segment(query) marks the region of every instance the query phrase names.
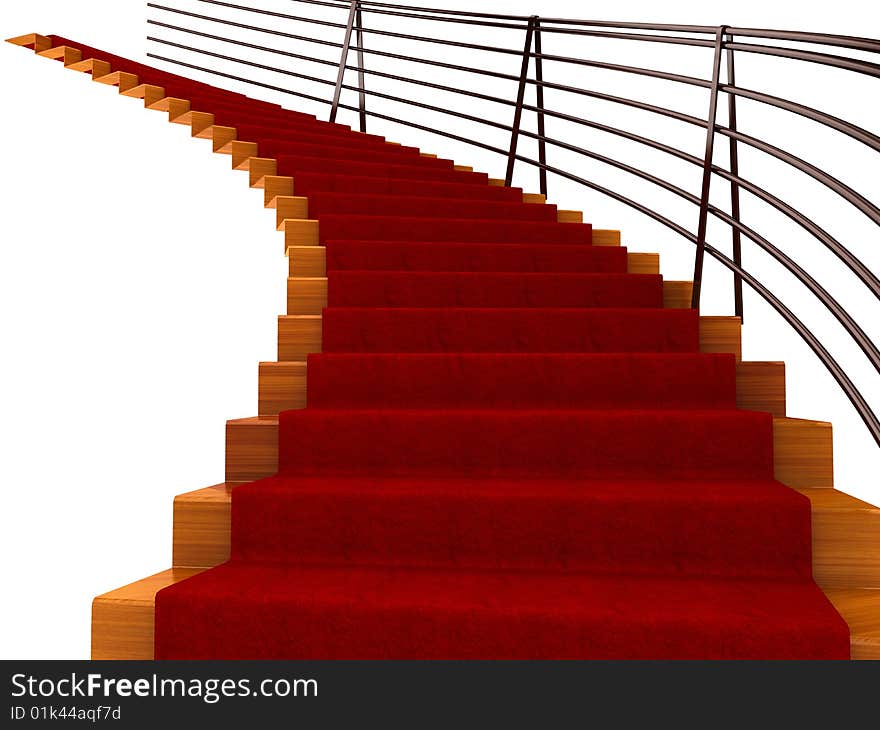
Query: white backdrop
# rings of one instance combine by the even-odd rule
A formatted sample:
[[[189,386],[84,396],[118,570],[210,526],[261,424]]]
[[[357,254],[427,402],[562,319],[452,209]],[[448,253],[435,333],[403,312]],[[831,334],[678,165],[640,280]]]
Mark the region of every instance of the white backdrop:
[[[224,420],[256,414],[257,362],[275,358],[275,316],[283,311],[286,264],[272,214],[262,209],[260,192],[248,190],[243,173],[230,172],[228,156],[210,155],[207,141],[189,139],[188,130],[77,74],[4,43],[0,50],[5,82],[0,240],[0,331],[4,353],[0,383],[0,466],[5,500],[0,517],[3,583],[8,588],[0,612],[0,656],[7,658],[78,658],[88,656],[90,600],[96,594],[169,566],[172,497],[178,493],[222,481]],[[789,415],[831,420],[834,424],[838,488],[880,504],[878,450],[843,395],[803,343],[754,296],[746,295],[745,355],[749,359],[785,359],[788,365]],[[880,36],[879,13],[860,1],[798,7],[745,0],[725,11],[701,1],[640,2],[617,3],[611,15],[590,7],[594,18],[773,27]],[[148,9],[143,2],[33,0],[0,10],[3,38],[28,32],[57,33],[145,62]],[[582,209],[597,226],[620,228],[632,250],[661,251],[664,275],[688,279],[693,256],[690,246],[617,204],[551,177],[551,199],[563,207]],[[807,127],[782,125],[786,118],[744,107],[743,123],[759,134],[813,159],[876,200],[878,161]],[[817,70],[793,77],[784,65],[761,67],[742,63],[742,83],[777,91],[788,81],[796,97],[853,119],[876,132],[876,107],[854,80],[843,86]],[[775,175],[786,198],[796,198],[878,272],[880,235],[812,185],[803,185],[769,163],[743,155],[748,174]],[[765,211],[753,206],[746,212],[772,232],[785,230],[779,244],[821,278],[878,340],[877,302],[861,295],[841,267],[814,244]],[[880,405],[878,377],[823,312],[747,247],[746,264],[770,279],[839,356],[876,408]],[[503,162],[491,155],[395,125],[371,124],[371,130],[503,176]],[[710,312],[729,313],[729,278],[708,263],[705,305]],[[627,186],[608,172],[552,151],[551,163]],[[582,3],[543,0],[539,11],[545,16],[579,16],[586,12]],[[534,0],[481,3],[480,10],[526,14],[539,10]],[[687,173],[652,159],[653,172],[685,185]],[[325,116],[326,106],[302,104],[281,95],[262,95]],[[667,106],[694,104],[699,115],[704,101],[683,96],[665,100]],[[295,2],[268,0],[256,5],[292,12]],[[633,65],[652,65],[642,49],[624,57]],[[536,175],[523,168],[518,183],[536,191]],[[481,91],[509,96],[510,89],[489,81]],[[574,143],[611,148],[613,141],[585,138]],[[409,109],[407,116],[429,124],[435,117]],[[568,137],[572,129],[548,124],[549,133]],[[201,2],[168,2],[210,13]],[[721,227],[710,234],[723,241]]]

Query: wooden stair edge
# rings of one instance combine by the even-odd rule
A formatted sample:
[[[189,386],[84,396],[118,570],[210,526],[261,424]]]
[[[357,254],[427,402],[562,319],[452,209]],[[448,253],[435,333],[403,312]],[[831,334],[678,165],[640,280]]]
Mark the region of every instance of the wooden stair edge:
[[[91,623],[91,660],[153,660],[154,654],[155,596],[162,589],[202,572],[203,568],[171,568],[100,595],[93,599]]]
[[[53,48],[53,42],[51,38],[35,33],[30,33],[5,39],[5,42],[22,47],[31,49],[36,53]]]
[[[92,630],[91,659],[96,660],[149,660],[154,659],[155,597],[159,590],[203,572],[202,568],[171,568],[96,597],[92,604]],[[880,589],[827,589],[826,594],[850,628],[851,658],[857,660],[880,659]]]

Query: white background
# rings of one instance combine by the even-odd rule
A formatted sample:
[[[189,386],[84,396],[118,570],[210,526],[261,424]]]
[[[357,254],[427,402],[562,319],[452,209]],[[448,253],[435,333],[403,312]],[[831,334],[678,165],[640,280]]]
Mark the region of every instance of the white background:
[[[0,48],[4,81],[3,152],[0,230],[0,430],[0,472],[4,497],[0,520],[4,600],[0,606],[0,656],[7,658],[80,658],[88,656],[90,603],[92,596],[170,566],[172,497],[223,480],[224,420],[256,414],[257,362],[275,359],[275,316],[283,311],[286,263],[272,213],[262,209],[261,191],[248,190],[244,173],[229,171],[229,157],[209,154],[209,144],[111,89],[5,43]],[[845,398],[802,342],[756,297],[746,294],[746,358],[787,360],[790,415],[834,421],[837,487],[878,504],[878,450]],[[148,50],[184,59],[144,40],[148,33],[184,43],[194,39],[148,27],[145,2],[34,1],[2,5],[0,28],[3,38],[28,32],[57,33],[144,62]],[[675,1],[617,3],[611,16],[591,7],[594,19],[769,26],[880,37],[879,14],[862,1],[797,6],[745,0],[730,7]],[[742,59],[740,83],[782,93],[858,122],[876,133],[876,80],[801,66]],[[877,200],[877,156],[787,116],[742,105],[742,126],[831,170],[869,198]],[[880,271],[878,230],[840,206],[838,200],[783,168],[745,152],[742,171],[815,217],[876,271]],[[631,250],[660,251],[665,276],[689,279],[693,249],[675,235],[601,196],[551,178],[550,200],[582,211],[599,227],[621,228]],[[743,207],[750,222],[822,280],[878,341],[878,303],[861,292],[838,262],[786,221],[746,199]],[[880,404],[878,375],[807,294],[746,245],[745,263],[781,292],[844,364],[876,409]],[[622,51],[599,41],[545,40],[545,52],[585,54],[585,47],[609,60],[705,76],[710,62],[704,54],[657,56],[657,48],[635,43]],[[703,116],[706,96],[548,64],[544,77],[647,99]],[[548,134],[627,159],[693,191],[694,171],[578,129],[548,122]],[[692,229],[695,211],[594,163],[550,149],[550,162],[657,205]],[[547,104],[656,136],[699,155],[703,139],[660,124],[646,129],[644,118],[548,93]],[[503,159],[398,125],[371,122],[370,130],[503,176]],[[705,286],[707,312],[730,313],[730,280],[710,262]],[[474,127],[370,98],[371,108],[467,133]],[[228,83],[232,87],[324,116],[327,107]],[[541,15],[578,17],[586,12],[582,3],[543,0]],[[480,3],[480,10],[526,14],[538,10],[534,0]],[[453,27],[454,37],[517,47],[519,34],[478,37]],[[326,96],[327,88],[263,74],[264,81]],[[507,107],[474,104],[465,111],[510,123]],[[479,91],[510,98],[511,86],[483,78]],[[234,14],[198,2],[167,3],[227,18]],[[333,72],[273,58],[276,65],[329,78]],[[261,43],[308,54],[315,49],[262,36]],[[265,1],[259,6],[312,15],[288,0]],[[472,64],[465,51],[440,48],[445,60]],[[516,182],[536,191],[535,174],[523,166]],[[394,93],[404,89],[369,77],[371,88]],[[516,74],[518,60],[503,57],[496,68]],[[709,238],[723,247],[729,233],[713,226]],[[726,188],[716,183],[713,201],[725,206]],[[435,71],[430,79],[453,85],[456,77]],[[504,147],[505,139],[488,130],[485,141]],[[422,97],[442,106],[442,92]],[[521,151],[532,156],[535,146],[525,140]],[[322,37],[339,39],[332,27]]]

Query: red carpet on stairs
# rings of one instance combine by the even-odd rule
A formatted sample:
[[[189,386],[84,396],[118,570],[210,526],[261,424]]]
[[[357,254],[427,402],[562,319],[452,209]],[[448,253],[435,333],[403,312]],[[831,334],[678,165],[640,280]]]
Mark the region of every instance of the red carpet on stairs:
[[[626,249],[593,246],[590,225],[556,223],[556,207],[522,203],[522,190],[487,185],[488,177],[348,129],[68,42],[186,100],[258,144],[260,156],[278,158],[278,174],[294,176],[295,194],[309,196],[309,216],[318,219],[327,261],[329,303],[323,314],[323,352],[308,356],[308,408],[280,414],[278,474],[233,490],[231,561],[161,591],[156,596],[155,653],[159,659],[257,658],[342,659],[407,658],[779,659],[848,658],[849,629],[811,578],[810,502],[774,479],[771,415],[736,409],[736,365],[733,355],[699,353],[698,315],[690,310],[664,309],[661,277],[628,274]]]

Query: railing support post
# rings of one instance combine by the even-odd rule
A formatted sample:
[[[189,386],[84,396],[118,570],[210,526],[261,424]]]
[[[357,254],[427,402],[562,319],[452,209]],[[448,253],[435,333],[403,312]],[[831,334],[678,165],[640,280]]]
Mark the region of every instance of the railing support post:
[[[335,86],[334,94],[330,112],[329,121],[335,123],[338,109],[351,41],[351,36],[359,6],[357,0],[351,0],[350,7],[338,71],[337,80]]]
[[[513,174],[516,158],[516,153],[522,115],[525,89],[526,85],[534,33],[538,18],[537,16],[530,16],[527,25],[517,97],[514,118],[511,133],[506,174],[505,179],[505,185],[509,186],[512,184]]]
[[[538,157],[540,165],[539,170],[540,193],[547,197],[546,143],[545,138],[544,91],[543,82],[543,68],[541,30],[540,19],[536,17],[534,32],[535,64],[536,94],[538,141]]]
[[[356,32],[359,94],[359,129],[362,133],[366,133],[366,104],[364,62],[364,43],[362,14],[360,0],[355,0],[356,12]]]
[[[692,308],[699,309],[708,220],[714,146],[716,131],[717,106],[723,44],[727,26],[720,26],[716,33],[712,79],[711,84],[709,110],[707,117],[707,133],[703,168],[699,218],[697,230],[695,259],[693,281]]]
[[[735,270],[734,275],[734,295],[735,313],[743,322],[743,287],[742,276]],[[740,200],[740,188],[736,180],[731,179],[731,216],[736,223],[740,222],[741,211]],[[730,172],[733,177],[739,177],[738,143],[734,136],[729,136],[729,150]],[[735,225],[732,229],[732,246],[733,260],[738,267],[742,267],[741,231]],[[728,93],[728,126],[732,131],[737,132],[736,94]],[[736,85],[734,50],[728,47],[726,51],[727,69],[727,84],[732,87]],[[733,40],[731,36],[727,36],[727,41]]]

